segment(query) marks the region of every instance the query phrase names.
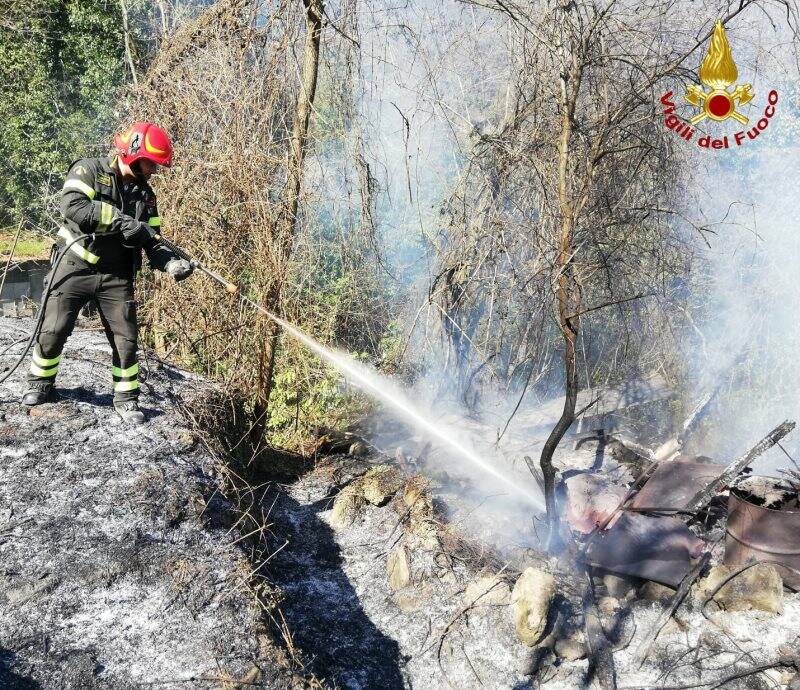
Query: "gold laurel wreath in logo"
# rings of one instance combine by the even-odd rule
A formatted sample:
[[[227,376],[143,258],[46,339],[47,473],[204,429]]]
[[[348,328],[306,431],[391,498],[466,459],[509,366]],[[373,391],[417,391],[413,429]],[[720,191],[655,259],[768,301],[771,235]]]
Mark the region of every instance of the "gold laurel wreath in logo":
[[[738,85],[731,93],[727,88],[736,82],[738,75],[737,67],[732,57],[732,53],[722,22],[717,20],[707,52],[700,67],[699,76],[702,83],[711,89],[708,93],[698,85],[691,84],[687,87],[685,98],[688,103],[703,110],[689,121],[693,126],[707,117],[718,122],[732,117],[743,125],[748,123],[748,118],[736,111],[736,107],[749,103],[755,97],[750,83]]]

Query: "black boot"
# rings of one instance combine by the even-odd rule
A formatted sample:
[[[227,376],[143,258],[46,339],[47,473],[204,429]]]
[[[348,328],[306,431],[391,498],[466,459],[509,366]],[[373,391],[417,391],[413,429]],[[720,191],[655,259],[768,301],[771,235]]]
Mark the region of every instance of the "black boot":
[[[114,408],[125,424],[137,425],[145,422],[145,417],[143,413],[139,408],[137,400],[129,400],[125,401],[114,401]]]
[[[27,406],[35,406],[53,400],[54,385],[53,381],[48,380],[46,381],[30,381],[28,390],[23,395],[21,399],[21,404]]]

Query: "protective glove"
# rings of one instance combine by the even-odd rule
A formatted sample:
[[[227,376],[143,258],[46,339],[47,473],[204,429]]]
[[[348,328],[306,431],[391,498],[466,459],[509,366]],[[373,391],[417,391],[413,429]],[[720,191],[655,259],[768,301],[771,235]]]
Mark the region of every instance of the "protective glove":
[[[173,258],[166,263],[164,270],[178,282],[190,276],[193,272],[194,268],[190,262],[184,259]]]
[[[156,234],[155,230],[148,225],[130,217],[124,216],[120,220],[120,230],[122,231],[123,243],[127,246],[134,247],[149,246],[153,241],[155,233]]]

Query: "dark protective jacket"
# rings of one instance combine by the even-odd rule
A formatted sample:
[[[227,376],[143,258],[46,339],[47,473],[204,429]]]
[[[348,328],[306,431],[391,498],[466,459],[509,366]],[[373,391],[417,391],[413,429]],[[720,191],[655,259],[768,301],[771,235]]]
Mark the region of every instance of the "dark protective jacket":
[[[125,246],[122,234],[108,235],[133,218],[146,223],[156,230],[160,225],[155,194],[147,183],[124,178],[112,165],[115,158],[82,158],[71,165],[61,195],[60,209],[65,222],[58,233],[63,245],[82,234],[95,233],[94,238],[80,241],[72,245],[70,255],[101,273],[135,274],[141,266],[141,248]],[[170,259],[179,258],[163,244],[150,239],[143,246],[153,269],[163,270]]]

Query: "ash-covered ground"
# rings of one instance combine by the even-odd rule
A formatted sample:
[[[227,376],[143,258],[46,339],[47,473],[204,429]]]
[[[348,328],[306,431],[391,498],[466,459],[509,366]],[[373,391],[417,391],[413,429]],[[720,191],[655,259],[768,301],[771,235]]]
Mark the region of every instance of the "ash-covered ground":
[[[314,659],[312,670],[339,687],[366,690],[373,688],[523,688],[533,651],[515,639],[513,622],[508,614],[509,584],[500,576],[494,593],[472,605],[465,597],[466,587],[484,574],[490,577],[502,569],[487,552],[482,554],[459,542],[456,532],[440,521],[426,495],[416,493],[417,482],[396,476],[386,465],[374,465],[375,457],[361,461],[332,456],[277,497],[275,516],[288,516],[275,535],[286,547],[276,555],[273,573],[286,597],[282,610],[298,644]],[[371,482],[385,482],[376,491]]]
[[[62,400],[28,410],[18,405],[28,361],[0,389],[0,688],[138,688],[154,682],[161,687],[219,687],[221,679],[261,676],[268,687],[289,687],[291,678],[246,587],[251,565],[235,540],[238,534],[231,505],[216,491],[214,462],[180,416],[175,400],[202,390],[202,383],[175,369],[150,361],[142,401],[150,422],[140,427],[122,427],[111,407],[109,350],[101,331],[75,332],[68,343],[57,384]],[[0,348],[23,336],[29,321],[0,319]]]
[[[491,488],[438,475],[428,463],[378,451],[362,442],[298,466],[282,476],[253,477],[237,498],[248,497],[250,514],[264,517],[257,549],[239,503],[224,496],[223,468],[181,412],[190,396],[214,395],[210,384],[150,358],[142,402],[150,420],[142,427],[122,427],[111,409],[108,347],[101,332],[84,330],[70,338],[58,382],[62,400],[27,412],[16,403],[24,385],[24,369],[0,388],[0,688],[299,687],[369,690],[376,688],[606,688],[587,656],[580,582],[566,556],[557,561],[536,550],[535,526],[517,507],[497,523],[502,497],[491,505]],[[782,592],[778,612],[709,610],[707,619],[691,594],[640,665],[635,653],[672,591],[595,574],[597,611],[612,648],[618,687],[709,686],[726,674],[775,661],[784,646],[796,650],[800,634],[800,595]],[[541,616],[532,603],[524,622],[529,629],[541,625],[541,639],[531,646],[521,641],[514,599],[521,574],[531,568],[535,587],[553,575],[554,591]],[[583,470],[621,467],[589,445],[577,452],[563,451],[558,464]],[[793,678],[794,669],[778,667],[730,682],[732,688],[782,688]],[[0,319],[0,342],[19,338],[27,321]],[[255,577],[274,603],[267,616],[257,604],[252,585]],[[519,542],[497,540],[497,533],[519,535]]]
[[[283,612],[296,635],[295,641],[308,653],[316,650],[314,671],[346,688],[530,688],[607,690],[608,686],[588,657],[580,578],[568,553],[558,560],[541,556],[536,550],[485,541],[495,530],[476,533],[470,527],[484,520],[461,521],[465,508],[452,492],[438,493],[432,480],[421,478],[437,509],[415,517],[407,499],[415,483],[407,481],[383,504],[369,487],[376,457],[359,460],[330,457],[278,496],[274,513],[281,528],[275,537],[286,547],[277,555],[275,573],[286,596]],[[702,595],[693,590],[658,636],[650,651],[640,659],[641,646],[675,591],[648,581],[617,578],[594,570],[593,577],[598,615],[612,651],[617,688],[713,687],[719,679],[739,671],[744,677],[727,682],[725,688],[786,689],[798,670],[783,665],[750,675],[753,668],[774,663],[800,643],[800,594],[784,589],[777,597],[779,612],[719,610],[714,602],[702,614]],[[520,573],[529,567],[555,575],[556,585],[544,638],[530,648],[516,635],[510,593]],[[402,552],[408,572],[393,583],[397,552]],[[723,549],[717,548],[710,564],[720,564]],[[485,597],[473,598],[487,586],[492,588]]]

